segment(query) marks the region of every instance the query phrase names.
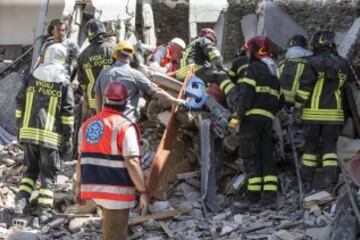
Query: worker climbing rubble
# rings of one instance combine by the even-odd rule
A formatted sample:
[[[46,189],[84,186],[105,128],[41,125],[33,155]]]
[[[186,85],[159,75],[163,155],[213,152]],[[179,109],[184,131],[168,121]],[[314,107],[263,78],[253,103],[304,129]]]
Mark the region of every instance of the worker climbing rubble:
[[[27,80],[25,86],[19,92],[17,96],[17,101],[16,116],[18,121],[19,135],[19,141],[23,144],[26,169],[21,180],[19,191],[16,197],[16,207],[15,212],[18,214],[24,214],[32,193],[35,189],[35,184],[39,177],[41,182],[38,199],[39,221],[44,224],[51,219],[52,215],[53,200],[54,196],[53,187],[57,172],[60,167],[60,161],[59,152],[63,151],[66,152],[72,148],[72,139],[74,119],[73,111],[74,103],[73,92],[67,71],[64,65],[67,54],[66,48],[57,42],[48,47],[45,53],[44,61],[33,73],[30,79]]]

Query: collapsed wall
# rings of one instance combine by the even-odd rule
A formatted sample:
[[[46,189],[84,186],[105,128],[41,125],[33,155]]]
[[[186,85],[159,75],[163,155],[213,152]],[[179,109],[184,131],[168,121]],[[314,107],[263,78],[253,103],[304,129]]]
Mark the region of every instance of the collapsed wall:
[[[354,0],[326,0],[322,1],[304,0],[273,0],[280,8],[290,15],[295,21],[307,31],[310,35],[321,28],[335,30],[337,37],[337,43],[341,41],[359,14],[360,10],[358,1]],[[189,1],[185,0],[153,0],[153,8],[158,41],[160,43],[165,43],[175,36],[181,37],[185,40],[189,39],[188,19],[189,13]],[[224,58],[228,61],[232,59],[235,53],[244,43],[244,39],[241,28],[241,21],[242,17],[248,14],[256,12],[257,6],[261,0],[229,0],[228,16],[224,54]]]
[[[189,26],[188,22],[189,16],[189,0],[153,0],[152,7],[153,5],[153,11],[155,22],[155,28],[157,39],[158,44],[165,44],[173,38],[178,37],[182,38],[187,43],[189,39]]]

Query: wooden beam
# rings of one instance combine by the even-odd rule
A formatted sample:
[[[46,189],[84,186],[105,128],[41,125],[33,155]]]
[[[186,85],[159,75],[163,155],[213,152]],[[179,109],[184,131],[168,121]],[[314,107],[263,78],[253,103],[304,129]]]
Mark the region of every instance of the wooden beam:
[[[167,191],[169,187],[168,182],[168,176],[169,172],[173,172],[172,170],[176,169],[176,165],[178,164],[178,160],[185,159],[179,157],[179,144],[176,137],[180,128],[180,123],[177,119],[175,115],[178,108],[177,106],[173,106],[170,118],[161,140],[153,161],[149,171],[149,174],[147,178],[146,185],[149,192],[150,198],[154,196],[159,199],[165,199]],[[190,72],[183,82],[182,87],[178,95],[178,98],[185,98],[184,96],[185,88],[192,74]],[[176,178],[176,174],[180,172],[175,172],[174,178]],[[186,172],[186,168],[182,168],[183,171]],[[186,154],[183,150],[181,154]]]

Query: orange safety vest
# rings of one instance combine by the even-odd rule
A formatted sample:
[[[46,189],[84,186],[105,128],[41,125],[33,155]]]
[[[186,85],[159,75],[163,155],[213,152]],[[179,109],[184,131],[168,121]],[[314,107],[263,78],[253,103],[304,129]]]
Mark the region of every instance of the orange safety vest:
[[[127,128],[131,126],[135,126],[140,140],[140,131],[136,125],[128,120],[118,112],[105,107],[101,112],[90,118],[82,125],[79,136],[79,148],[81,155],[80,163],[81,169],[81,191],[80,198],[86,200],[91,199],[98,200],[111,209],[123,209],[135,207],[135,187],[130,177],[127,169],[124,165],[124,159],[122,155],[122,144],[125,134]]]

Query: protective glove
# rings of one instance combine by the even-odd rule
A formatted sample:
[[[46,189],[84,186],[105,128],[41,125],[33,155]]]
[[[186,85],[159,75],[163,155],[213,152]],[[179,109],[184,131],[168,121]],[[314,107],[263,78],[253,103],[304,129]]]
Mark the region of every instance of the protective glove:
[[[228,128],[229,132],[233,135],[235,135],[239,133],[240,124],[241,120],[235,116],[233,117],[231,117],[229,123]]]

